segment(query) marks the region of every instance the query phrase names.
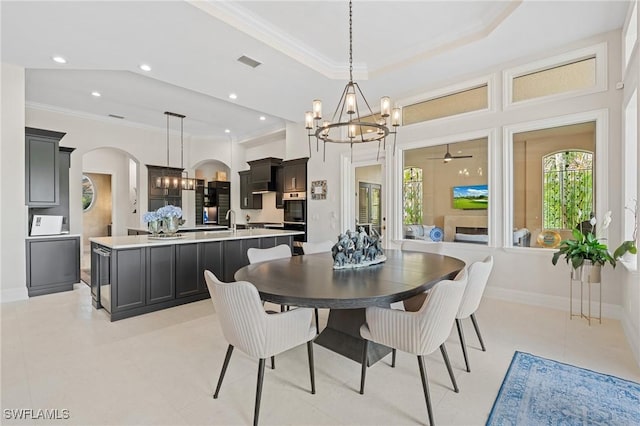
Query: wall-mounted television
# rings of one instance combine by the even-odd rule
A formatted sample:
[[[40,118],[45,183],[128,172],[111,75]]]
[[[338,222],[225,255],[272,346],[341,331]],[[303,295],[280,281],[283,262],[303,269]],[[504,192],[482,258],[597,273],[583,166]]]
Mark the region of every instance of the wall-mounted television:
[[[469,185],[465,186],[453,186],[453,208],[457,209],[472,210],[478,210],[487,209],[488,205],[488,185]]]

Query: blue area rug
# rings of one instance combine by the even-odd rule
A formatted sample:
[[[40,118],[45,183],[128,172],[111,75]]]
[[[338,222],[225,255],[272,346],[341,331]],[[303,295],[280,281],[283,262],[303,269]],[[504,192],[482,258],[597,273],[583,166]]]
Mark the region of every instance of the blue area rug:
[[[640,384],[604,374],[516,351],[501,387],[486,424],[503,426],[510,425],[526,426],[532,425],[640,425]]]

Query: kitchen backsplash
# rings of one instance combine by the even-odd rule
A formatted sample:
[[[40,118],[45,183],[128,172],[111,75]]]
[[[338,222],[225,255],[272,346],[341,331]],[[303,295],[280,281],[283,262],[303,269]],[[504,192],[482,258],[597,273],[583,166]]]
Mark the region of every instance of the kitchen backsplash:
[[[250,216],[249,222],[263,222],[282,223],[284,211],[275,207],[275,200],[276,192],[270,192],[262,194],[262,209],[258,210],[240,210],[237,220],[238,223],[247,223],[246,215]]]

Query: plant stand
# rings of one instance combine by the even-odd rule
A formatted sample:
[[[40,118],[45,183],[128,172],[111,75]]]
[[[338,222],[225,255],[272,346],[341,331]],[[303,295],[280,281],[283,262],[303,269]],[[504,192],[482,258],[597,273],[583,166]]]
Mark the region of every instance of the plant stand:
[[[584,264],[578,270],[574,269],[571,271],[569,284],[570,288],[570,319],[576,316],[587,319],[589,326],[591,325],[591,320],[598,320],[601,325],[602,313],[602,289],[600,265],[590,265]],[[573,281],[580,281],[580,313],[574,313],[573,308]],[[599,295],[598,300],[598,317],[592,316],[591,310],[592,300],[592,284],[598,284]],[[588,306],[586,314],[584,313],[585,283],[587,286],[587,300]]]

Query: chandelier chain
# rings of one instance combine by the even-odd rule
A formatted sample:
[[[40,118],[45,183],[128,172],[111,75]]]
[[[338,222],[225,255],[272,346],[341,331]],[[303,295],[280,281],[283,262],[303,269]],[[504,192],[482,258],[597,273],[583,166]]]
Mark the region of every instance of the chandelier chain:
[[[353,59],[352,36],[352,1],[350,1],[349,4],[349,64],[350,82],[353,82]]]

